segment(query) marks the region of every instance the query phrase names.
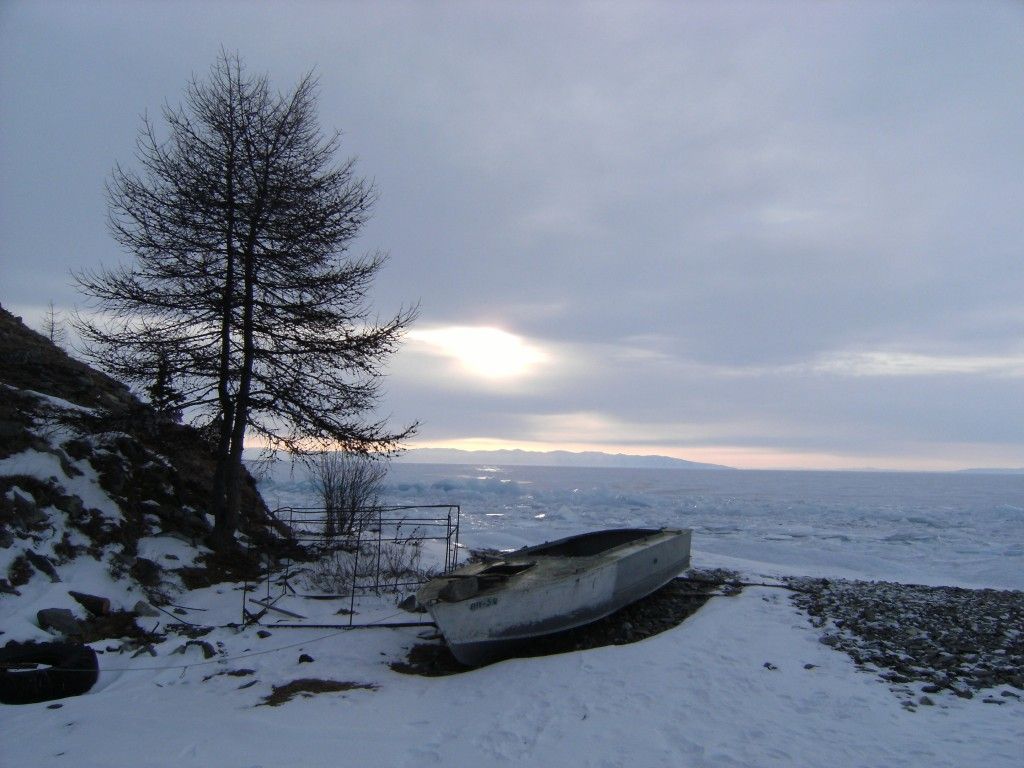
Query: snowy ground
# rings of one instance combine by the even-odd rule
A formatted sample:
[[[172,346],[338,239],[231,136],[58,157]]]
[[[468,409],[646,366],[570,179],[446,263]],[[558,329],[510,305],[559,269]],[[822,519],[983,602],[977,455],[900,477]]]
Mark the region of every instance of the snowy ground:
[[[217,634],[229,656],[299,643],[279,652],[205,665],[197,648],[189,648],[189,657],[103,657],[101,662],[139,671],[105,672],[95,692],[50,711],[44,704],[4,709],[5,733],[18,735],[5,744],[6,764],[28,766],[327,766],[528,765],[631,766],[1017,766],[1021,765],[1024,705],[993,706],[946,696],[938,706],[910,712],[874,676],[857,672],[848,658],[817,642],[817,634],[777,590],[749,589],[736,598],[714,600],[680,627],[640,643],[559,656],[507,661],[480,670],[445,678],[404,677],[385,666],[416,641],[416,630],[362,630],[316,641],[325,632],[279,630],[261,641],[253,632]],[[258,706],[271,687],[305,676],[374,684],[377,688],[299,698],[279,707]],[[204,678],[215,672],[251,668],[252,676]],[[150,670],[174,661],[197,664],[187,669]],[[297,663],[303,651],[316,659],[312,664]],[[258,684],[238,690],[253,678]]]
[[[195,644],[175,655],[187,638],[172,635],[150,655],[103,653],[100,681],[92,692],[51,709],[45,704],[2,708],[2,764],[15,766],[351,766],[508,765],[622,766],[1014,766],[1024,765],[1024,702],[1008,697],[1002,706],[936,693],[935,705],[908,711],[877,675],[858,670],[848,656],[819,642],[820,633],[794,608],[783,590],[751,587],[735,597],[713,599],[679,627],[638,643],[547,657],[511,660],[459,675],[435,678],[402,675],[388,668],[420,640],[418,628],[339,631],[273,628],[261,639],[255,630],[218,629],[202,638],[223,653],[209,661]],[[817,501],[828,489],[750,488],[731,494],[706,482],[698,491],[672,493],[671,485],[688,476],[631,475],[631,489],[577,485],[577,477],[540,473],[524,491],[523,474],[470,482],[457,469],[400,469],[392,495],[423,504],[441,497],[464,504],[464,540],[475,546],[511,546],[534,542],[598,524],[664,524],[674,511],[695,528],[693,562],[703,568],[728,567],[753,578],[792,573],[1020,588],[1021,485],[954,484],[961,494],[918,491],[912,482],[881,500],[834,488],[831,507]],[[188,620],[214,624],[238,620],[241,593],[225,585],[181,595]],[[4,628],[25,629],[36,609],[66,588],[103,590],[100,575],[82,570],[55,585],[33,580],[32,600],[19,602],[18,616],[0,612]],[[305,677],[373,686],[295,699],[278,707],[260,705],[272,688]],[[360,606],[361,619],[383,619],[393,612],[387,604]],[[297,499],[303,488],[281,483],[269,491]],[[304,613],[330,615],[337,607],[310,602]],[[164,541],[146,542],[154,556],[183,553],[159,551]],[[421,475],[427,471],[450,475],[446,484]],[[704,497],[707,508],[688,507],[694,494]]]

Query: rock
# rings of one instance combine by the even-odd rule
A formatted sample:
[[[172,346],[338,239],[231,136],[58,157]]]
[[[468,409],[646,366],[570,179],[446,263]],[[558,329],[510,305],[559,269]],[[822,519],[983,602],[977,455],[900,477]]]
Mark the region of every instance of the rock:
[[[133,608],[133,612],[138,616],[155,617],[159,617],[161,613],[147,602],[143,600],[139,600]]]
[[[773,671],[778,669],[778,667],[770,662],[766,661],[763,665],[764,668]]]
[[[924,695],[919,698],[918,703],[924,706],[934,706],[934,701],[928,695]]]
[[[266,630],[260,630],[257,632],[257,636],[262,639],[270,637],[272,633]]]
[[[45,525],[48,521],[47,515],[39,509],[34,499],[30,496],[26,498],[18,491],[21,489],[14,489],[11,500],[16,523],[23,529],[30,529]]]
[[[188,640],[186,643],[176,648],[171,655],[185,654],[190,646],[195,646],[200,648],[203,653],[204,659],[209,659],[217,654],[214,648],[208,641],[192,640]]]
[[[213,646],[208,641],[194,640],[189,640],[186,644],[186,646],[190,646],[194,645],[200,647],[203,653],[205,659],[209,659],[215,656],[216,652]]]
[[[47,575],[54,584],[60,582],[60,578],[53,565],[48,558],[35,552],[34,550],[26,549],[24,553],[29,562],[39,571]]]
[[[162,570],[158,564],[153,561],[146,558],[138,557],[129,569],[129,573],[143,586],[154,587],[160,585]]]
[[[418,606],[415,595],[408,595],[406,598],[399,602],[397,607],[408,612],[415,612]]]
[[[55,501],[55,506],[59,509],[65,512],[74,519],[81,515],[84,510],[84,503],[80,497],[72,495],[63,495]]]
[[[70,610],[61,608],[50,608],[37,611],[37,620],[39,627],[45,630],[54,630],[68,637],[83,635],[83,627]]]
[[[103,616],[110,613],[110,600],[104,597],[81,593],[73,590],[69,590],[68,594],[87,610],[92,616]]]
[[[298,660],[298,663],[311,663],[315,661],[310,655],[303,653],[305,654],[301,654]]]

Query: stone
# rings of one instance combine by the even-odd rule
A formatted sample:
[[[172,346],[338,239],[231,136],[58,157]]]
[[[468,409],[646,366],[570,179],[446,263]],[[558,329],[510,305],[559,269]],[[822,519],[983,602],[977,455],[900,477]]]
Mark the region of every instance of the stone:
[[[144,653],[148,653],[151,656],[156,657],[157,653],[152,644],[145,644],[137,649],[132,655],[132,658],[136,658]]]
[[[25,497],[18,491],[21,489],[14,489],[13,494],[12,505],[16,523],[20,528],[27,529],[37,528],[44,525],[48,522],[48,517],[43,511],[39,509],[33,497]]]
[[[414,594],[406,597],[406,598],[399,602],[397,607],[402,610],[409,612],[415,612],[418,605]]]
[[[55,506],[69,515],[74,519],[81,515],[84,510],[84,504],[82,500],[79,496],[71,495],[63,495],[55,501]]]
[[[104,616],[110,613],[110,600],[105,597],[69,590],[68,594],[87,610],[92,616]]]
[[[272,635],[272,633],[266,630],[260,630],[257,632],[257,636],[262,639],[266,639]]]
[[[933,699],[926,695],[924,695],[919,698],[918,703],[924,706],[934,706],[935,703]]]
[[[70,610],[62,608],[50,608],[37,611],[37,621],[40,628],[44,630],[54,630],[68,637],[83,635],[83,627]]]
[[[154,587],[160,585],[162,570],[158,564],[148,558],[137,557],[128,572],[141,584],[144,586]]]
[[[181,645],[174,650],[170,655],[182,655],[186,653],[189,647],[195,646],[201,649],[205,660],[212,658],[217,654],[214,648],[208,641],[192,640],[188,640],[185,644]]]
[[[153,617],[159,617],[161,613],[147,602],[143,600],[139,600],[133,608],[133,612],[138,616]]]
[[[60,582],[60,578],[53,565],[48,558],[35,552],[36,551],[27,548],[24,552],[25,556],[32,565],[35,568],[49,577],[51,582],[56,583]]]
[[[298,663],[310,663],[314,662],[314,658],[309,655],[304,653],[305,654],[301,654],[298,660]]]
[[[189,640],[186,644],[186,646],[198,646],[202,651],[204,658],[207,659],[213,658],[216,654],[214,647],[208,641],[194,640]]]

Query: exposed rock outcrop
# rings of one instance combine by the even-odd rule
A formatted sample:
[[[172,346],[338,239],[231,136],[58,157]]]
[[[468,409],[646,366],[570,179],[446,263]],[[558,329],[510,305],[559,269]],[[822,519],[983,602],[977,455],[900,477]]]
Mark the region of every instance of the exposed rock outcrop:
[[[13,593],[37,574],[56,580],[63,565],[83,555],[105,563],[114,579],[127,579],[159,605],[162,584],[175,569],[173,561],[159,564],[139,555],[138,542],[148,536],[169,535],[198,546],[211,530],[212,517],[207,513],[216,461],[198,429],[164,420],[122,384],[74,358],[0,307],[0,556],[0,595]],[[241,534],[265,542],[279,535],[250,475],[244,474]],[[192,572],[217,559],[209,552],[188,566]],[[224,562],[216,562],[215,572],[230,576]]]

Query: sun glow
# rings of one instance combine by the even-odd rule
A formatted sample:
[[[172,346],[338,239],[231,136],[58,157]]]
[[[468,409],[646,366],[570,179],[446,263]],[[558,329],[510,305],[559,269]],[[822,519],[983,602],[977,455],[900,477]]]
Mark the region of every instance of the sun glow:
[[[463,371],[489,380],[504,380],[518,378],[528,374],[548,360],[549,356],[543,350],[514,334],[492,327],[453,326],[452,327],[410,331],[408,337],[411,341],[419,343],[432,352],[455,360]]]

